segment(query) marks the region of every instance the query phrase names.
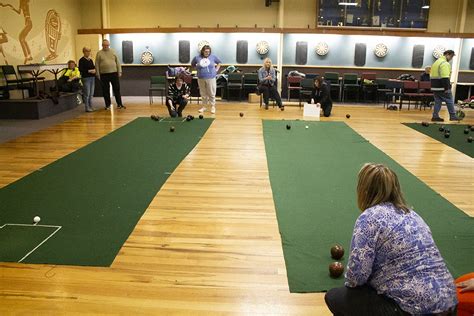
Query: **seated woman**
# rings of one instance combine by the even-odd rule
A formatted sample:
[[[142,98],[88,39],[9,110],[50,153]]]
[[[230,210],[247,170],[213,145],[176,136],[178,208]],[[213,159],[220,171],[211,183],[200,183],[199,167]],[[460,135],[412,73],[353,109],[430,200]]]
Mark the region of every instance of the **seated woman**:
[[[309,103],[315,103],[319,105],[322,109],[325,117],[329,117],[331,115],[332,105],[331,93],[330,88],[330,84],[326,82],[323,78],[317,76],[314,80],[314,87],[311,94],[311,98]]]
[[[431,68],[432,67],[428,66],[424,68],[426,69],[425,70],[420,76],[420,81],[430,81],[430,76]]]
[[[430,229],[420,216],[408,207],[401,190],[397,176],[393,171],[381,164],[365,164],[359,172],[357,190],[358,207],[363,213],[358,217],[354,228],[344,287],[331,289],[325,296],[326,303],[333,314],[338,315],[428,315],[456,315],[457,298],[454,282],[432,237]]]
[[[279,108],[283,111],[284,107],[282,104],[281,98],[276,87],[276,81],[277,79],[276,74],[276,70],[272,66],[272,62],[270,58],[265,58],[263,65],[258,71],[259,84],[258,87],[259,92],[263,94],[263,98],[265,109],[268,110],[269,98],[272,97],[276,102]]]
[[[182,112],[187,105],[190,92],[188,85],[184,81],[183,75],[179,75],[175,77],[175,82],[170,85],[168,89],[168,95],[166,98],[166,105],[168,109],[169,113],[171,117],[182,117]]]
[[[58,85],[59,91],[64,92],[76,92],[80,91],[82,87],[81,80],[81,75],[79,70],[74,60],[68,60],[68,67],[61,76],[58,80]]]

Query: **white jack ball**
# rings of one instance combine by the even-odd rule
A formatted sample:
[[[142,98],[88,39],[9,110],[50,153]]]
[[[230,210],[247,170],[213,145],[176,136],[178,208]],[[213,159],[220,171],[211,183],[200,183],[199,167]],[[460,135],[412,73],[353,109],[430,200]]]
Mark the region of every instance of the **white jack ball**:
[[[36,223],[40,222],[41,218],[39,216],[35,216],[33,220],[34,220],[35,224]]]

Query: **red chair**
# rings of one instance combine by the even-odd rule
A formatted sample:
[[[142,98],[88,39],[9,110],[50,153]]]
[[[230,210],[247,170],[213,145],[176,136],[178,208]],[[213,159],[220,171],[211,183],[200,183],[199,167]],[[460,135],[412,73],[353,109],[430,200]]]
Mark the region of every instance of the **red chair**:
[[[287,98],[289,102],[290,100],[291,91],[298,91],[298,99],[301,89],[302,89],[300,84],[302,80],[302,77],[296,76],[288,76],[287,79]]]
[[[412,100],[416,100],[414,101],[416,102],[420,100],[422,96],[419,92],[419,85],[417,81],[403,81],[403,87],[401,99],[400,108],[401,110],[402,101],[406,99],[407,101],[408,99],[408,110],[410,109],[410,105]],[[415,102],[415,108],[416,106],[417,102],[416,104]]]
[[[426,107],[430,107],[431,108],[430,104],[433,99],[434,101],[434,96],[432,92],[431,91],[431,82],[429,81],[420,81],[419,84],[419,92],[421,96],[423,108],[426,109]],[[420,112],[421,110],[421,104],[420,106]]]

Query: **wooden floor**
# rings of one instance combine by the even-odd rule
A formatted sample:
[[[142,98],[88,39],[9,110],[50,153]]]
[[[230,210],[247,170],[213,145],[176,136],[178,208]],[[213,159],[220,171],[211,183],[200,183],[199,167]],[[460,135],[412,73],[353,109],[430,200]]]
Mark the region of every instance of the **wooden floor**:
[[[200,143],[182,162],[156,196],[110,268],[12,264],[0,264],[0,314],[70,314],[79,313],[102,314],[209,315],[330,315],[324,303],[324,294],[289,294],[285,267],[268,174],[262,131],[261,119],[291,119],[302,118],[302,111],[296,107],[287,107],[283,113],[274,108],[266,111],[255,105],[243,104],[219,104],[216,119]],[[354,129],[443,196],[470,215],[474,215],[474,159],[398,123],[429,120],[429,111],[386,111],[381,107],[345,106],[334,108],[334,116],[324,120],[345,121]],[[4,186],[55,160],[103,136],[139,116],[165,115],[164,107],[156,105],[150,107],[143,98],[127,100],[128,109],[123,111],[98,111],[13,141],[0,145],[0,186]],[[189,105],[188,113],[196,114],[197,105]],[[474,112],[469,112],[467,122],[474,123]],[[346,113],[352,114],[349,120],[344,117]],[[238,112],[244,112],[245,116],[240,118]]]

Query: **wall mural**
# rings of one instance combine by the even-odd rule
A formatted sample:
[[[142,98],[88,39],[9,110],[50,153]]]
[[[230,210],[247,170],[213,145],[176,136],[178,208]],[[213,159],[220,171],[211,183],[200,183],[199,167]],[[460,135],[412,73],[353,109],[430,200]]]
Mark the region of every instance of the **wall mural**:
[[[61,22],[59,14],[54,10],[49,10],[46,16],[45,23],[45,33],[46,45],[49,51],[49,55],[44,60],[48,61],[52,60],[58,57],[57,50],[58,43],[61,37]]]
[[[0,52],[3,56],[4,60],[4,63],[8,65],[8,62],[5,54],[3,48],[2,44],[7,43],[8,41],[7,33],[5,32],[3,28],[0,27]]]
[[[29,0],[19,0],[19,6],[17,10],[13,5],[9,4],[0,3],[0,7],[7,7],[11,9],[19,15],[23,15],[24,19],[24,27],[19,35],[19,40],[23,51],[24,57],[24,65],[33,59],[29,46],[26,40],[26,38],[33,26],[30,13],[29,6]]]
[[[8,19],[0,24],[0,63],[5,64],[11,63],[16,64],[27,64],[35,62],[47,61],[51,61],[59,58],[64,59],[70,58],[73,53],[69,46],[72,40],[68,36],[69,32],[68,27],[70,27],[68,21],[63,22],[57,10],[53,9],[45,10],[46,14],[44,22],[44,25],[36,25],[34,29],[33,19],[38,20],[43,19],[44,15],[31,15],[31,10],[35,11],[34,5],[41,5],[30,0],[0,0],[0,10],[5,10],[8,12],[15,12]],[[21,27],[17,36],[12,32],[10,28],[16,28]],[[64,34],[66,34],[66,40],[61,40]],[[20,47],[23,54],[19,53]]]

